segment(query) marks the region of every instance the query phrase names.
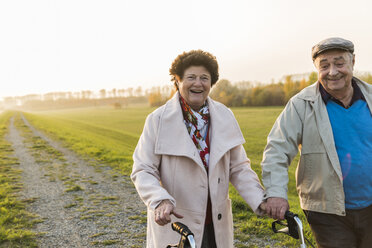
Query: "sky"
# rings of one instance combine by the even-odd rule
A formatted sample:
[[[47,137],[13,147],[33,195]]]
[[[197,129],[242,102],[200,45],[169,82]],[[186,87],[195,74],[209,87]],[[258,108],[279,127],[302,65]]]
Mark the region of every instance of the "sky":
[[[355,71],[372,71],[372,34],[371,30],[372,16],[372,0],[340,0],[336,1],[316,0],[309,1],[299,0],[156,0],[0,0],[0,98],[7,96],[20,96],[30,94],[41,94],[58,91],[107,90],[142,86],[143,89],[170,84],[169,67],[178,54],[195,49],[201,49],[209,52],[216,56],[220,69],[220,79],[227,79],[232,82],[247,81],[268,83],[279,81],[284,75],[308,73],[315,70],[311,58],[311,47],[323,39],[336,36],[354,41],[356,58]]]

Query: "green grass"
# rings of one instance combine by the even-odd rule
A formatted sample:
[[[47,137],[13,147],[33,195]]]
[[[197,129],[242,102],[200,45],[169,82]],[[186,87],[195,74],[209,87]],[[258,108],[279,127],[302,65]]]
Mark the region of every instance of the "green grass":
[[[89,158],[94,158],[110,165],[125,175],[129,175],[132,167],[132,155],[142,130],[146,116],[155,109],[151,108],[129,108],[117,110],[106,108],[90,108],[86,109],[79,109],[49,112],[25,113],[27,119],[38,128],[46,132],[80,154]],[[251,107],[249,108],[236,108],[232,109],[239,123],[246,140],[245,148],[252,163],[252,167],[261,178],[261,170],[260,163],[262,159],[262,153],[266,144],[266,138],[275,120],[281,111],[283,107]],[[233,206],[235,233],[240,240],[249,240],[252,235],[270,237],[268,238],[278,240],[278,247],[298,247],[300,242],[284,235],[272,234],[271,225],[272,220],[266,217],[257,217],[249,208],[234,188],[230,186],[230,197],[232,198]],[[289,169],[290,180],[289,187],[289,200],[292,212],[298,213],[304,224],[306,236],[314,242],[308,226],[299,204],[294,177],[295,169],[298,159],[297,155]]]
[[[9,120],[13,113],[7,112],[0,115],[0,247],[36,247],[36,235],[31,229],[35,219],[33,215],[25,211],[25,203],[33,201],[29,200],[22,201],[17,198],[17,192],[22,188],[20,175],[21,171],[16,168],[19,163],[17,159],[13,157],[13,151],[11,145],[4,139],[8,131]]]
[[[146,115],[151,112],[151,108],[140,108],[117,110],[99,108],[97,109],[73,110],[70,111],[44,112],[36,114],[25,114],[28,120],[34,125],[47,132],[53,137],[65,142],[71,148],[80,154],[88,157],[92,157],[111,165],[120,171],[125,174],[130,174],[132,163],[132,154],[139,137],[142,131]]]

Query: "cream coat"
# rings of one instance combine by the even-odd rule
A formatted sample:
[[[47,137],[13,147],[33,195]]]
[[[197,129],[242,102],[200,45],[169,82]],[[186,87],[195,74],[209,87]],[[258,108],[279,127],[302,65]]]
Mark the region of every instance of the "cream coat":
[[[143,132],[136,147],[133,157],[134,162],[131,177],[141,198],[148,208],[147,219],[147,247],[164,248],[168,244],[173,244],[179,241],[180,235],[171,230],[170,224],[163,226],[158,225],[154,220],[154,209],[163,199],[169,199],[176,207],[176,211],[185,217],[179,220],[172,215],[172,222],[180,221],[188,226],[195,235],[197,247],[201,247],[202,236],[204,229],[208,192],[209,186],[212,205],[212,213],[217,245],[222,248],[233,247],[233,224],[231,204],[228,194],[229,182],[233,184],[244,199],[255,212],[259,213],[258,209],[263,197],[263,189],[255,172],[251,169],[249,160],[242,145],[245,141],[233,113],[223,105],[208,98],[211,119],[210,126],[210,151],[209,174],[207,174],[197,150],[188,133],[183,121],[183,117],[177,93],[174,97],[147,117]]]
[[[343,187],[342,172],[334,142],[331,124],[329,120],[326,106],[323,101],[319,89],[319,81],[303,90],[292,98],[290,100],[285,108],[276,121],[268,137],[268,142],[264,152],[262,164],[262,179],[267,191],[265,197],[276,197],[287,198],[288,170],[288,166],[297,153],[300,146],[301,150],[300,160],[296,172],[296,184],[300,199],[301,207],[306,210],[340,215],[345,216],[345,199]],[[356,78],[353,78],[361,90],[372,114],[372,85],[366,83]]]

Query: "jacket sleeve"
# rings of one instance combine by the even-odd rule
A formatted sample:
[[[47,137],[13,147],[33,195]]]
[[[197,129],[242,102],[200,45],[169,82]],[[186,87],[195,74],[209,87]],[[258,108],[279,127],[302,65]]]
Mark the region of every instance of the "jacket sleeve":
[[[161,179],[159,169],[161,162],[161,155],[155,154],[155,147],[158,128],[159,116],[150,113],[146,120],[144,128],[134,152],[133,157],[134,164],[132,169],[131,178],[137,190],[139,195],[148,208],[155,209],[159,205],[162,200],[169,199],[175,206],[175,200],[161,185]]]
[[[303,124],[298,110],[296,107],[301,100],[292,98],[288,103],[285,108],[279,116],[274,124],[272,129],[268,136],[266,146],[263,155],[263,160],[261,164],[262,168],[262,180],[265,187],[266,188],[265,199],[272,197],[279,197],[287,199],[288,183],[288,168],[291,162],[298,152],[298,147],[302,141],[302,132]]]
[[[250,161],[247,156],[245,151],[243,145],[239,145],[230,150],[230,181],[239,193],[252,209],[255,213],[261,215],[263,214],[258,207],[262,203],[263,199],[264,191],[262,186],[257,175],[251,168]]]

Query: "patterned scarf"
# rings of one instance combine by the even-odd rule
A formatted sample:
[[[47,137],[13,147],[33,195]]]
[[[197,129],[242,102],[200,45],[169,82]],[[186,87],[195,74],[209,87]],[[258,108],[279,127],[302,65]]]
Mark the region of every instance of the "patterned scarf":
[[[190,107],[182,97],[180,94],[180,102],[184,118],[184,122],[191,138],[195,145],[199,153],[201,159],[206,169],[208,168],[209,160],[209,151],[208,142],[205,138],[209,136],[207,134],[208,130],[208,125],[210,117],[209,110],[207,102],[203,105],[201,109],[197,112],[190,108]]]

